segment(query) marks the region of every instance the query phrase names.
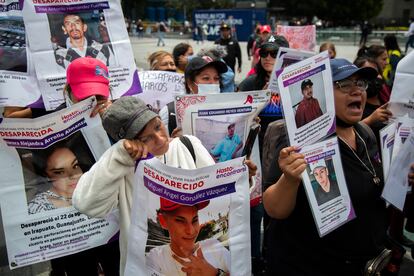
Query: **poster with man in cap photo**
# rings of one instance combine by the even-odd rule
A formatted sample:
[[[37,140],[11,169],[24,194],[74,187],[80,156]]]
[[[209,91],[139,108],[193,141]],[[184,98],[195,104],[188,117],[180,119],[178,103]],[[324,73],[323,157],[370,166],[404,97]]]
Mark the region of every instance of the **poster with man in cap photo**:
[[[301,90],[303,97],[302,101],[298,104],[296,109],[295,120],[297,128],[299,128],[304,125],[310,122],[319,117],[323,114],[317,99],[313,97],[313,83],[311,79],[305,79],[301,84]]]

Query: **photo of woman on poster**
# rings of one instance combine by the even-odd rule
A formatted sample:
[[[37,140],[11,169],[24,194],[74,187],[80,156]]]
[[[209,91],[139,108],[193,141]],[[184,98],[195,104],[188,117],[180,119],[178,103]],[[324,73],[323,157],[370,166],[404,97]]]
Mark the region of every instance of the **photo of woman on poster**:
[[[178,204],[164,198],[160,197],[160,207],[157,211],[157,219],[163,230],[168,232],[170,243],[168,244],[153,247],[146,255],[146,263],[149,270],[160,273],[164,275],[187,275],[193,273],[207,275],[229,275],[230,263],[230,251],[218,240],[214,238],[207,238],[202,240],[198,240],[202,227],[199,220],[198,212],[208,206],[211,201],[205,201],[192,206]],[[223,231],[228,229],[224,216],[222,220],[219,224]]]
[[[46,188],[40,189],[39,187],[35,196],[31,199],[28,198],[28,214],[34,214],[45,211],[54,210],[59,208],[70,207],[72,204],[72,195],[77,185],[78,180],[83,173],[88,170],[91,164],[85,165],[89,162],[90,157],[78,156],[77,151],[74,150],[74,145],[79,146],[78,142],[85,142],[80,136],[70,138],[71,141],[65,140],[59,142],[45,149],[33,150],[31,156],[31,160],[34,172],[37,177],[38,187],[43,186],[45,178],[47,183]],[[87,150],[86,154],[91,154]],[[82,140],[78,141],[80,137]],[[74,142],[77,140],[78,144]]]

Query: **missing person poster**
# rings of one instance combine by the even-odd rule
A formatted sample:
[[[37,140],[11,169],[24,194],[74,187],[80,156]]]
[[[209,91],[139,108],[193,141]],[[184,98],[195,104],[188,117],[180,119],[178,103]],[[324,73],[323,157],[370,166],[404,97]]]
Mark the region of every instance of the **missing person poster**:
[[[21,0],[4,0],[0,2],[0,106],[18,106],[23,107],[31,105],[36,107],[41,101],[41,96],[36,77],[35,70],[29,50],[27,51],[26,31],[21,10],[23,1]]]
[[[308,164],[306,169],[302,174],[303,182],[311,208],[317,228],[318,232],[321,237],[336,229],[345,223],[355,218],[355,215],[347,187],[343,172],[337,138],[333,137],[322,142],[303,147],[300,152],[305,155],[305,158]]]
[[[88,99],[69,108],[35,119],[3,119],[0,124],[0,173],[3,177],[0,193],[1,208],[9,263],[11,269],[68,255],[107,243],[118,231],[117,215],[115,211],[105,219],[92,219],[78,212],[72,205],[72,195],[82,174],[88,170],[110,145],[108,138],[102,127],[99,116],[90,119],[90,114],[96,104],[96,99]]]
[[[310,51],[314,51],[316,46],[316,25],[298,26],[289,26],[277,25],[276,30],[276,34],[283,36],[288,40],[290,49],[291,48],[305,50]]]
[[[178,95],[185,94],[184,74],[172,72],[162,71],[142,71],[138,73],[142,89],[142,93],[138,95],[144,102],[151,105],[156,112],[160,110],[169,103],[174,101],[174,97]]]
[[[266,91],[251,91],[243,93],[231,93],[200,95],[188,95],[176,97],[176,105],[177,121],[182,127],[183,133],[193,135],[199,138],[204,146],[210,153],[216,162],[222,162],[242,156],[244,148],[252,148],[251,159],[258,167],[257,173],[250,187],[250,193],[253,206],[256,201],[260,201],[262,192],[262,176],[258,138],[253,141],[248,141],[247,138],[252,126],[256,124],[256,118],[260,112],[269,103],[270,92]]]
[[[273,68],[269,82],[269,89],[273,92],[279,92],[279,89],[277,79],[280,73],[280,70],[288,66],[315,55],[314,52],[299,50],[290,48],[280,47],[278,51],[275,64]]]
[[[54,109],[64,101],[62,92],[66,81],[66,69],[72,61],[80,57],[88,56],[101,60],[109,69],[109,78],[111,86],[112,99],[116,99],[124,95],[131,95],[139,93],[141,89],[132,51],[121,8],[120,1],[114,0],[105,1],[99,0],[51,1],[27,0],[24,5],[23,11],[24,19],[29,41],[30,49],[33,54],[37,75],[42,93],[45,106],[47,110]],[[104,70],[97,69],[96,74],[105,74]]]
[[[395,162],[394,161],[397,155],[399,155],[401,149],[403,144],[404,144],[410,134],[410,133],[414,132],[414,118],[405,117],[401,117],[396,119],[397,123],[394,141],[393,149],[393,153],[391,158],[391,162]]]
[[[285,120],[290,123],[286,124],[290,143],[291,145],[300,146],[310,144],[315,142],[334,133],[336,129],[335,120],[335,112],[333,92],[333,86],[330,66],[328,52],[326,51],[291,65],[283,69],[278,78],[280,92]]]
[[[247,275],[251,275],[250,256],[250,240],[249,215],[248,182],[248,168],[243,163],[243,158],[238,158],[211,166],[192,170],[187,170],[166,166],[156,158],[141,160],[136,171],[135,178],[137,182],[131,216],[131,225],[129,230],[128,251],[125,275],[189,275],[191,271],[199,271],[199,275]]]
[[[382,194],[382,196],[386,201],[394,206],[400,210],[403,211],[405,203],[407,192],[413,188],[409,186],[408,181],[408,175],[410,172],[411,165],[414,163],[414,132],[411,132],[405,141],[400,150],[396,155],[391,164],[389,171]]]
[[[397,129],[398,121],[393,121],[386,126],[382,129],[381,129],[379,134],[380,136],[381,155],[384,177],[384,179],[387,179],[388,174],[393,154],[393,151],[396,131]]]

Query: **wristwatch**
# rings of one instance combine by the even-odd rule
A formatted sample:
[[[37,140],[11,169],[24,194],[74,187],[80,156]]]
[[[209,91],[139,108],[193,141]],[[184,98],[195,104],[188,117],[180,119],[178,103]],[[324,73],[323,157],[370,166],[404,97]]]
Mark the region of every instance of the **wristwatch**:
[[[218,267],[216,276],[225,276],[228,274],[226,272],[219,268]]]

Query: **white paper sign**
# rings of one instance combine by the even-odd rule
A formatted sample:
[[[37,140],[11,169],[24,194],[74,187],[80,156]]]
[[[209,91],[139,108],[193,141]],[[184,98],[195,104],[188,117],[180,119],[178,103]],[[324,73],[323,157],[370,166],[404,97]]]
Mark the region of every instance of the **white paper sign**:
[[[150,105],[157,110],[160,110],[167,104],[174,101],[174,97],[178,95],[185,94],[184,75],[180,73],[161,71],[139,71],[139,77],[142,89],[142,93],[138,95],[144,102]]]
[[[329,58],[327,51],[319,54],[284,68],[278,77],[278,81],[282,103],[290,144],[298,146],[311,144],[328,136],[335,132],[335,114],[332,79]]]
[[[182,127],[183,133],[193,135],[199,138],[205,147],[217,162],[223,162],[241,156],[250,129],[259,113],[269,103],[270,92],[266,91],[251,91],[242,93],[231,93],[200,95],[190,95],[180,96],[176,98],[176,105],[177,121]],[[262,192],[262,176],[258,140],[257,138],[252,152],[251,159],[258,167],[254,182],[251,187],[251,200],[260,199]]]
[[[15,268],[71,254],[107,243],[119,229],[117,211],[109,215],[107,219],[93,219],[81,214],[71,206],[71,197],[81,175],[89,169],[100,156],[110,145],[108,137],[103,129],[99,116],[90,119],[90,114],[95,105],[95,99],[88,99],[69,108],[35,119],[3,119],[0,124],[0,173],[3,177],[0,193],[1,209],[10,268]]]
[[[132,51],[121,8],[120,1],[114,0],[105,1],[99,0],[67,1],[47,1],[29,0],[24,3],[23,12],[26,29],[39,83],[42,93],[45,106],[47,110],[54,109],[64,101],[62,92],[66,81],[66,69],[71,62],[79,57],[90,56],[98,59],[108,66],[112,98],[116,99],[124,95],[131,95],[139,93],[141,89]],[[97,71],[97,74],[105,73]]]
[[[318,232],[321,237],[336,229],[345,223],[355,218],[355,214],[348,191],[343,171],[337,137],[333,137],[325,141],[308,146],[303,147],[300,152],[305,155],[305,158],[308,164],[306,169],[302,174],[302,178]]]
[[[409,188],[408,183],[408,174],[410,171],[411,166],[414,162],[414,132],[411,132],[402,146],[399,152],[391,164],[382,195],[385,200],[397,208],[402,211],[404,207],[407,192]]]
[[[23,107],[31,105],[37,107],[42,105],[41,96],[36,77],[35,70],[30,52],[27,50],[26,31],[21,10],[23,1],[15,0],[4,0],[0,2],[0,106],[18,106]]]
[[[186,275],[182,270],[183,266],[193,265],[200,268],[195,259],[202,261],[207,269],[219,269],[228,274],[251,275],[250,256],[250,241],[249,216],[248,183],[248,169],[243,163],[243,157],[211,166],[193,170],[186,170],[165,166],[156,157],[149,160],[141,160],[136,171],[135,177],[137,182],[134,197],[128,241],[128,254],[125,275]],[[192,261],[188,256],[193,256]]]
[[[395,139],[395,134],[397,127],[397,121],[393,121],[385,127],[384,128],[380,130],[380,137],[382,165],[383,167],[384,179],[387,179],[387,177],[393,154],[394,143]]]

